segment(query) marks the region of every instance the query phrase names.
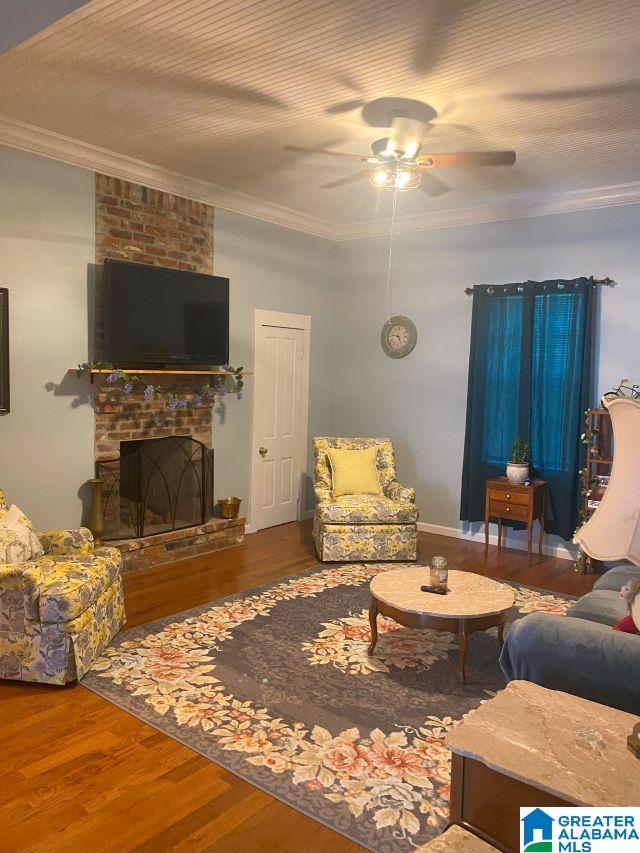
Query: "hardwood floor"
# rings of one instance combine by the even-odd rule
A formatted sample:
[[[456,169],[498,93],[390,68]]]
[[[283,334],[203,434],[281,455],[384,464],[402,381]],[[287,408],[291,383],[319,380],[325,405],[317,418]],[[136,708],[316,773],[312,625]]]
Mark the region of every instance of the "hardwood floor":
[[[163,851],[291,851],[308,853],[359,850],[357,845],[274,799],[78,685],[62,688],[3,681],[0,685],[0,852],[11,853],[26,851],[85,853],[89,851],[156,853]],[[177,564],[159,567],[124,576],[128,628],[301,570],[317,563],[308,522],[285,525],[248,536],[243,546]],[[434,554],[445,554],[455,567],[579,596],[591,589],[594,578],[575,574],[569,561],[546,557],[529,570],[524,552],[491,550],[485,563],[481,544],[420,533],[420,557],[426,561]]]

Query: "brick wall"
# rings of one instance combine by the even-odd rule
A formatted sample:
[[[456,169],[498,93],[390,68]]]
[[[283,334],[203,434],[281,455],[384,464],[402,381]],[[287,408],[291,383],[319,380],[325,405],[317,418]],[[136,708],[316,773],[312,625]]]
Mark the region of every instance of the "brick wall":
[[[214,208],[208,205],[104,175],[96,174],[96,264],[101,265],[106,257],[120,258],[137,262],[213,274],[213,224]]]
[[[148,402],[139,394],[123,397],[120,391],[114,391],[104,380],[96,378],[96,389],[94,399],[95,419],[94,456],[97,461],[116,458],[119,454],[120,441],[145,439],[172,435],[191,436],[210,448],[212,443],[212,421],[213,405],[207,404],[180,409],[172,413],[167,411],[165,400],[158,399]]]

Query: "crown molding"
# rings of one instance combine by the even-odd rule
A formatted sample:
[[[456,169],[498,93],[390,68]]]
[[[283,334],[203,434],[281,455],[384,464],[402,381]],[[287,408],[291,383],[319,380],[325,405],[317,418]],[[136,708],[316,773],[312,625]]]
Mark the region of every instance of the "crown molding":
[[[148,187],[205,203],[215,207],[242,214],[309,234],[333,240],[339,236],[337,227],[331,223],[285,206],[261,200],[176,171],[171,170],[10,118],[0,115],[0,145],[16,148],[75,166],[144,185]]]
[[[394,233],[406,233],[522,219],[599,209],[640,203],[640,181],[565,192],[550,197],[511,199],[499,203],[449,209],[435,212],[401,216],[397,218]],[[386,236],[389,232],[388,222],[376,220],[347,225],[341,229],[339,241]]]
[[[72,165],[138,183],[156,189],[323,238],[341,242],[389,235],[389,220],[372,220],[340,225],[301,212],[285,206],[269,202],[202,180],[7,117],[0,115],[0,145],[16,148]],[[510,199],[498,203],[449,209],[402,216],[396,220],[396,232],[404,233],[530,218],[640,203],[640,181],[565,192],[549,197]]]

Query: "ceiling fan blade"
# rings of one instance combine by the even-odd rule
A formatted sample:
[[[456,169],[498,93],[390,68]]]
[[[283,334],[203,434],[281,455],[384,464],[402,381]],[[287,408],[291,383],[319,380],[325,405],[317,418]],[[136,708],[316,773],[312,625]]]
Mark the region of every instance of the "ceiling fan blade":
[[[517,154],[513,151],[484,151],[474,152],[466,151],[464,152],[432,153],[425,153],[416,158],[416,162],[424,167],[432,168],[449,167],[503,166],[515,164]]]
[[[280,99],[260,90],[248,87],[234,85],[220,81],[212,81],[207,83],[205,87],[209,94],[215,97],[261,106],[283,109],[288,109],[288,105]]]
[[[464,23],[464,17],[480,0],[457,0],[453,2],[446,0],[423,0],[417,22],[421,26],[417,36],[412,65],[415,72],[420,75],[433,74],[442,64],[450,52],[450,43],[457,32]]]
[[[572,100],[582,98],[602,98],[626,95],[637,95],[640,90],[640,80],[633,79],[626,81],[602,85],[597,85],[560,89],[552,91],[526,92],[515,93],[509,96],[513,100],[551,102],[555,101]]]
[[[326,183],[319,185],[319,188],[324,189],[331,189],[355,183],[369,174],[369,170],[363,170],[345,177]]]
[[[341,114],[351,112],[362,107],[366,102],[364,96],[364,90],[357,80],[346,73],[338,73],[335,78],[336,82],[341,86],[350,92],[350,97],[346,100],[335,103],[325,109],[326,114]]]
[[[361,155],[335,151],[321,148],[312,148],[289,145],[284,146],[284,150],[294,151],[299,153],[328,155],[345,159],[355,160],[361,162],[366,162],[370,157],[366,155]]]
[[[365,102],[363,99],[352,99],[332,105],[326,109],[326,114],[341,114],[353,111],[363,106]]]
[[[444,194],[450,191],[451,187],[446,183],[434,175],[430,172],[426,172],[421,175],[419,187],[420,191],[431,197],[436,197]]]

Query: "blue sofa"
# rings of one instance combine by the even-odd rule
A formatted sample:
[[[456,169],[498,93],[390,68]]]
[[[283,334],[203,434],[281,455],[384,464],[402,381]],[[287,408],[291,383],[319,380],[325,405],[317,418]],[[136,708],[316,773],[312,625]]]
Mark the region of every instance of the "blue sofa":
[[[619,597],[619,590],[630,577],[640,578],[640,568],[619,565],[609,570],[597,580],[592,591],[581,598],[562,616],[539,612],[530,614],[517,621],[511,626],[500,657],[500,665],[508,680],[526,680],[636,714],[640,714],[640,636],[615,631],[611,627],[627,615],[626,603]]]

